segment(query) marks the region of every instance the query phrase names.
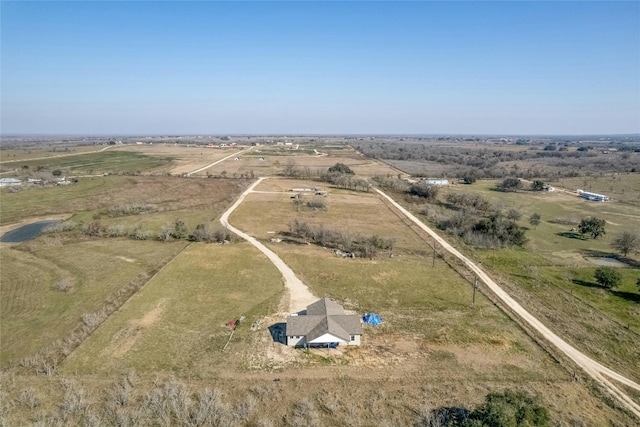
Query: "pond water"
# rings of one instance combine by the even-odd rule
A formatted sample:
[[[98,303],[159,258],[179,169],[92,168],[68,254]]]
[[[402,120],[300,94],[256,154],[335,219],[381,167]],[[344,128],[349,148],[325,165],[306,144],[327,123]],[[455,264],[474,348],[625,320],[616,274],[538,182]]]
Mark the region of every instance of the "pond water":
[[[62,222],[59,220],[48,220],[46,221],[41,221],[25,225],[21,227],[3,234],[0,238],[0,242],[13,243],[19,243],[38,237],[47,226]]]
[[[585,257],[587,260],[594,264],[599,266],[618,267],[627,267],[627,264],[624,263],[613,258],[605,257]]]

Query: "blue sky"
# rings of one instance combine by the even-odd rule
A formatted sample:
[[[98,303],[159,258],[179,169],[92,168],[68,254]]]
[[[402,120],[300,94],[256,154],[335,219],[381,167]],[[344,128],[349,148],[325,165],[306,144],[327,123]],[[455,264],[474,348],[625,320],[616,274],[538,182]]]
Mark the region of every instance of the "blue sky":
[[[640,2],[148,2],[16,2],[1,1],[1,132],[6,133],[121,134],[316,134],[371,133],[402,134],[570,134],[640,133]]]

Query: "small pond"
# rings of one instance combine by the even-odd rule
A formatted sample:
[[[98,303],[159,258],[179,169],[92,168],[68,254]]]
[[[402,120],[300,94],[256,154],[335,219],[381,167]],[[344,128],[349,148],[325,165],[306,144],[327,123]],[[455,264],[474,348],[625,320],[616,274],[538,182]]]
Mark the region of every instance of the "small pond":
[[[594,264],[599,266],[618,267],[627,267],[627,264],[613,258],[607,257],[585,257],[587,260]]]
[[[11,243],[19,243],[38,237],[43,232],[46,227],[61,222],[60,220],[48,220],[46,221],[41,221],[25,225],[14,230],[12,230],[4,234],[0,238],[0,242]]]

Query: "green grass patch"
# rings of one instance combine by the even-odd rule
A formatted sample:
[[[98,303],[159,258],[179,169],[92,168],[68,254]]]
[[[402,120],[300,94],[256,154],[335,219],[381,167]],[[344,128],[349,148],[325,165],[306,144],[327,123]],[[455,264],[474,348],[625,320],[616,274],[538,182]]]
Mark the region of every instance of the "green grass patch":
[[[80,322],[82,314],[94,312],[108,295],[123,287],[142,273],[147,273],[157,269],[184,247],[185,243],[165,244],[114,239],[64,244],[57,242],[50,244],[39,241],[21,245],[24,250],[5,248],[0,252],[0,284],[1,307],[0,318],[2,324],[1,333],[0,363],[4,366],[33,354],[48,344],[65,336]],[[70,284],[70,290],[57,290],[55,285],[64,280]]]
[[[116,313],[109,318],[63,365],[62,371],[83,373],[102,372],[125,372],[132,368],[141,371],[167,371],[186,374],[211,372],[218,369],[224,364],[234,364],[240,360],[230,360],[238,347],[245,349],[251,323],[275,310],[284,289],[280,274],[265,257],[248,244],[220,245],[193,244],[154,278]],[[238,327],[228,353],[221,351],[231,332],[224,324],[245,315],[245,323]]]
[[[173,161],[173,157],[162,157],[150,156],[135,152],[127,151],[108,150],[103,152],[83,154],[73,156],[59,157],[37,160],[25,160],[19,163],[20,167],[25,168],[26,165],[30,171],[37,171],[42,170],[50,172],[57,169],[69,174],[76,174],[87,173],[87,174],[107,172],[117,174],[130,174],[139,173],[163,166]]]

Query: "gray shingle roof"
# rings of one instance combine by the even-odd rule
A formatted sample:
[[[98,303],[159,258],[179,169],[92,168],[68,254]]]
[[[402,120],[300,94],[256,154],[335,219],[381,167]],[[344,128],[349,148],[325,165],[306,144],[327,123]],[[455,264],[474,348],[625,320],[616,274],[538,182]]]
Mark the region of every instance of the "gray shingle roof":
[[[306,336],[308,342],[328,333],[346,341],[349,341],[351,335],[362,335],[362,328],[359,315],[345,315],[342,307],[335,302],[327,298],[323,298],[307,307],[307,315],[289,316],[287,320],[286,331],[286,336]]]

